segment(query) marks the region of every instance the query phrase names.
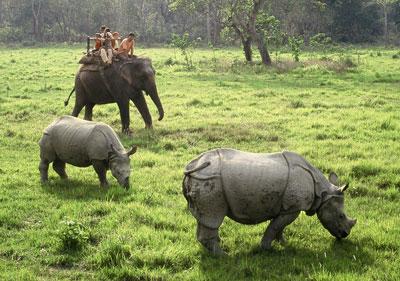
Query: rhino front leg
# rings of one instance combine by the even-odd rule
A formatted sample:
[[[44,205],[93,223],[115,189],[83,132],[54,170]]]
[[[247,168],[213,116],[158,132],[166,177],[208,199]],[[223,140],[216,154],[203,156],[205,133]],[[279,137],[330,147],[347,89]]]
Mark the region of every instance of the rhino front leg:
[[[197,240],[209,251],[210,251],[213,255],[220,256],[227,254],[221,249],[220,244],[220,239],[218,233],[218,228],[216,229],[212,229],[207,227],[203,225],[198,222],[197,227]]]
[[[53,163],[53,168],[56,173],[63,179],[67,179],[68,177],[65,171],[65,169],[66,163],[59,159],[56,159]]]
[[[300,212],[296,212],[296,213],[281,215],[273,219],[267,228],[262,239],[261,244],[262,249],[267,250],[271,249],[271,244],[274,239],[278,239],[276,240],[281,241],[283,240],[283,232],[284,228],[295,220],[298,216]]]
[[[39,166],[40,175],[41,177],[41,181],[42,183],[46,183],[48,180],[48,175],[49,161],[45,159],[41,159]]]
[[[103,161],[97,160],[93,160],[92,164],[98,176],[100,183],[101,187],[105,187],[106,188],[109,186],[106,176],[107,169]]]

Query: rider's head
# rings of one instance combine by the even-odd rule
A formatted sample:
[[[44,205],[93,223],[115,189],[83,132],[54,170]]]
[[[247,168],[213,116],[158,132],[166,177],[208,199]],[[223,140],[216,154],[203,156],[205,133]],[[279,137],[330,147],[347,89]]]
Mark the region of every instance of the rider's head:
[[[135,35],[132,31],[130,34],[129,32],[128,39],[130,41],[132,41],[135,37]]]

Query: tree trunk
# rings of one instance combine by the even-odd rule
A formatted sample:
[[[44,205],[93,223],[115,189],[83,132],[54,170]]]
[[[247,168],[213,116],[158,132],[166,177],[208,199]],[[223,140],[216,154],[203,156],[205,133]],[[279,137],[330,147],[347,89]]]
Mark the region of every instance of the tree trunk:
[[[33,33],[36,40],[39,41],[41,36],[40,35],[41,32],[40,27],[40,18],[41,1],[39,0],[38,3],[36,12],[35,10],[35,0],[32,0],[31,4],[33,19]]]
[[[271,59],[265,43],[263,38],[262,35],[258,34],[256,35],[257,41],[258,50],[259,50],[263,65],[271,65]]]
[[[387,4],[384,4],[383,8],[384,14],[384,32],[385,42],[385,46],[387,47],[389,43],[388,24],[388,9]]]
[[[206,3],[206,19],[207,39],[207,43],[210,44],[212,40],[211,39],[211,23],[210,6],[211,5],[210,3]]]
[[[244,35],[244,34],[235,23],[232,23],[232,26],[235,31],[240,38],[243,46],[243,50],[245,55],[246,61],[251,62],[252,60],[252,51],[251,47],[252,41],[251,37],[247,36]]]
[[[251,45],[252,41],[251,38],[243,38],[242,41],[244,54],[245,54],[246,61],[251,62],[252,60],[252,52]]]

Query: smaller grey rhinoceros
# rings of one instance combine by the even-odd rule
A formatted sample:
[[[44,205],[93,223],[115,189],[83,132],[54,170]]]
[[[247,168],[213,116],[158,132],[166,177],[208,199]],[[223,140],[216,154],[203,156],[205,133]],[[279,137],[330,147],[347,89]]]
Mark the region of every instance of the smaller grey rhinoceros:
[[[204,153],[190,162],[185,169],[183,183],[183,193],[188,203],[189,209],[197,221],[197,239],[204,247],[214,254],[220,255],[224,253],[220,247],[218,230],[225,216],[244,224],[257,224],[271,219],[260,244],[263,249],[270,249],[273,239],[284,243],[283,232],[284,228],[295,220],[301,211],[305,211],[310,216],[316,213],[321,223],[331,234],[339,239],[348,236],[356,221],[347,217],[344,212],[344,192],[347,186],[337,187],[338,178],[335,173],[331,173],[329,182],[319,170],[314,167],[298,154],[290,152],[263,154],[244,152],[232,149],[216,149]]]
[[[117,180],[119,184],[127,189],[129,188],[129,178],[131,170],[130,165],[130,156],[136,152],[137,148],[135,145],[128,151],[125,150],[118,137],[111,127],[103,123],[88,121],[69,116],[62,116],[49,125],[44,131],[43,135],[39,142],[41,159],[39,167],[42,182],[48,182],[48,172],[49,164],[53,161],[53,168],[61,178],[65,179],[68,177],[65,171],[65,163],[80,167],[87,167],[92,165],[98,175],[101,186],[105,187],[109,186],[105,175],[109,168],[113,175]]]

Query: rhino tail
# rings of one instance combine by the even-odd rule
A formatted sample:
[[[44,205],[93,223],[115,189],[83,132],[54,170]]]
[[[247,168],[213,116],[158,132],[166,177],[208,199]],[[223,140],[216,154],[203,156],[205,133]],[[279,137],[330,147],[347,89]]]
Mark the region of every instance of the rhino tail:
[[[198,171],[203,169],[207,167],[212,164],[209,162],[204,162],[198,167],[188,170],[184,171],[184,177],[182,183],[182,192],[189,205],[190,208],[192,204],[192,201],[190,195],[190,185],[187,180],[188,177],[191,177],[191,174]]]
[[[211,162],[207,161],[209,162],[206,162],[202,163],[199,167],[193,168],[194,169],[184,171],[185,176],[190,176],[190,174],[191,174],[198,171],[203,169],[209,166],[210,164],[211,166]]]

